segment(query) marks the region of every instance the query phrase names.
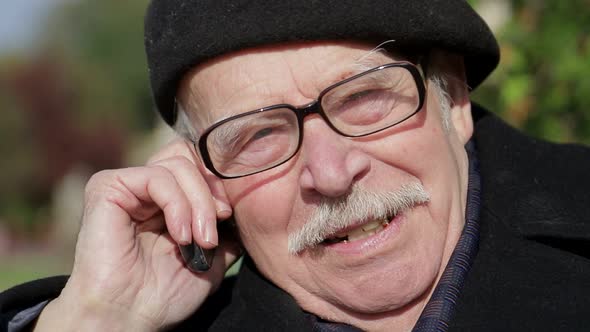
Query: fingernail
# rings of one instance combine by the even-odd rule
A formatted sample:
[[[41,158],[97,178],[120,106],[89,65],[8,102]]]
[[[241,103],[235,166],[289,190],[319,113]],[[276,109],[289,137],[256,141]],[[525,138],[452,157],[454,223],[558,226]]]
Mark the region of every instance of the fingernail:
[[[218,240],[216,228],[216,223],[214,220],[213,222],[205,223],[206,224],[204,228],[204,237],[205,241],[215,246],[219,245],[218,244]]]
[[[217,236],[215,226],[216,228],[216,222],[214,222],[210,223],[206,222],[204,218],[199,218],[198,220],[198,224],[199,232],[205,241],[215,246],[219,245],[218,244]]]
[[[232,210],[230,209],[225,209],[221,208],[217,210],[217,216],[220,220],[224,220],[228,218],[232,215]]]
[[[183,244],[187,244],[191,243],[191,237],[192,239],[190,228],[188,223],[185,223],[181,228],[180,240],[182,243]]]
[[[222,200],[214,199],[215,200],[216,208],[216,212],[218,216],[222,219],[224,219],[232,215],[232,210],[230,206]]]

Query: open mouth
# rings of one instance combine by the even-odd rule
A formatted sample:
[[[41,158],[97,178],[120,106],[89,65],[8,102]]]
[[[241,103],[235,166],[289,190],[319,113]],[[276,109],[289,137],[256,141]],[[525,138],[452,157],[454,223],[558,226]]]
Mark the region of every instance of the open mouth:
[[[373,220],[353,228],[342,231],[330,237],[325,239],[321,244],[327,245],[339,243],[346,243],[360,240],[376,234],[380,232],[389,226],[390,221],[394,219],[397,216],[393,215],[391,216],[387,216],[383,218]]]

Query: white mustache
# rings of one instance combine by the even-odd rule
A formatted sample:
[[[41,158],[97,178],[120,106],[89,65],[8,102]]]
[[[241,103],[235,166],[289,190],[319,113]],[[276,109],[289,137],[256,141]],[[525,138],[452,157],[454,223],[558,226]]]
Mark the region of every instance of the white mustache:
[[[323,198],[307,223],[299,231],[289,234],[288,240],[288,249],[291,254],[296,255],[305,249],[316,245],[322,242],[328,237],[347,227],[354,225],[360,221],[369,221],[395,215],[414,206],[428,202],[431,198],[424,188],[420,183],[415,182],[403,185],[395,191],[379,193],[371,192],[357,185],[353,185],[350,193],[346,196],[335,198]]]

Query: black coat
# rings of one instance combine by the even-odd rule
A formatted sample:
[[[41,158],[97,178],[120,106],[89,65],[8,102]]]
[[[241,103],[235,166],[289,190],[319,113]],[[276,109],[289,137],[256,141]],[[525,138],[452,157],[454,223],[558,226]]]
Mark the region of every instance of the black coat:
[[[482,181],[482,206],[480,220],[480,248],[461,294],[449,331],[590,331],[590,181],[590,148],[573,145],[559,145],[532,139],[511,128],[494,116],[474,106],[475,131]],[[301,310],[290,296],[263,278],[256,270],[252,261],[247,258],[237,278],[226,279],[218,292],[195,314],[177,328],[177,330],[246,331],[299,331],[310,330],[309,323]],[[0,330],[6,327],[8,320],[17,312],[48,298],[57,297],[67,277],[55,277],[22,285],[0,294]]]

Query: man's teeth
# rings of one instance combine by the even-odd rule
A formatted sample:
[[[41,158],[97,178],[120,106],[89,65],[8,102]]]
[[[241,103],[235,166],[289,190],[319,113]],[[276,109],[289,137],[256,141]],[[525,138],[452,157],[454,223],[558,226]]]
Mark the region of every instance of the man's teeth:
[[[358,240],[375,234],[387,227],[389,223],[389,219],[382,218],[384,219],[378,219],[362,225],[354,229],[350,230],[345,233],[340,233],[336,234],[333,238],[327,239],[327,242],[332,243],[345,242]]]

